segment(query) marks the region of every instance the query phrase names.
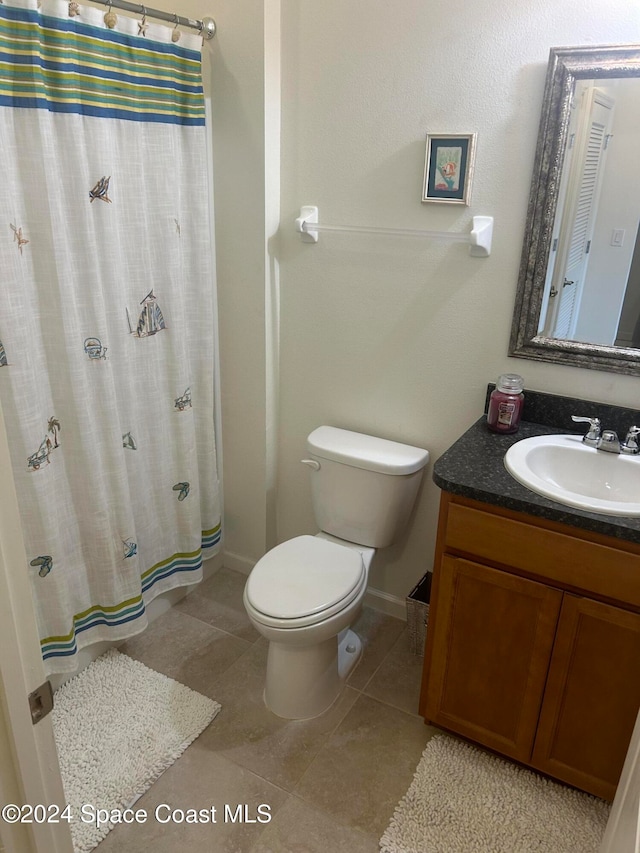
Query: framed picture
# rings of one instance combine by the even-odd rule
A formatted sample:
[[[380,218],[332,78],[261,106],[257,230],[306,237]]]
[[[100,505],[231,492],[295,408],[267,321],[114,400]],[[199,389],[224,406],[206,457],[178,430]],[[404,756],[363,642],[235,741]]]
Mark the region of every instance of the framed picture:
[[[422,202],[439,202],[469,205],[470,199],[475,150],[476,134],[427,134],[423,191]]]

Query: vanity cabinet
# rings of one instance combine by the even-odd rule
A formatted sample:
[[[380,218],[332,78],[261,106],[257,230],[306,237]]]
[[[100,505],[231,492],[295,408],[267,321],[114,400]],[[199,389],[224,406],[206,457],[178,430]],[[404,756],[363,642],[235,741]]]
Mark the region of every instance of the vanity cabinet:
[[[442,498],[420,708],[425,719],[531,767],[601,797],[613,799],[640,703],[640,546],[444,493]]]

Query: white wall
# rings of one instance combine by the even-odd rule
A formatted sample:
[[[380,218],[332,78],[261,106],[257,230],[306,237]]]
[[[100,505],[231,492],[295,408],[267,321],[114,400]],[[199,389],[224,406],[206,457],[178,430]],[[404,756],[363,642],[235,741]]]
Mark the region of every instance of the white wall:
[[[306,469],[299,464],[308,431],[324,422],[426,446],[436,459],[482,412],[486,383],[505,370],[523,373],[527,387],[637,406],[638,379],[506,357],[546,65],[550,46],[640,41],[640,18],[636,0],[533,0],[496,0],[481,7],[465,0],[439,4],[400,0],[391,5],[380,0],[306,2],[283,0],[282,196],[279,534],[282,539],[314,529]],[[494,248],[489,260],[469,259],[464,247],[391,238],[321,234],[318,245],[302,244],[291,226],[301,204],[318,204],[322,222],[466,230],[474,213],[495,216]],[[426,132],[478,132],[475,182],[470,208],[420,203]],[[429,473],[408,536],[376,559],[372,586],[401,598],[431,565],[439,496]]]
[[[306,469],[299,464],[308,431],[324,422],[424,445],[435,458],[482,413],[485,384],[507,370],[523,373],[527,387],[637,406],[637,379],[506,357],[546,65],[550,46],[640,41],[640,14],[635,0],[495,0],[489,7],[456,0],[443,4],[398,0],[391,6],[381,0],[282,0],[281,55],[277,43],[279,2],[271,0],[182,0],[179,12],[195,16],[214,14],[220,29],[208,47],[213,69],[214,160],[223,409],[226,563],[247,570],[273,541],[272,502],[277,495],[278,539],[315,530]],[[494,252],[487,260],[469,258],[463,245],[323,234],[318,245],[303,244],[292,228],[301,204],[318,204],[324,222],[467,230],[474,213],[495,216]],[[475,182],[470,208],[420,203],[426,132],[478,132]],[[374,587],[402,599],[418,577],[431,566],[439,494],[429,471],[410,531],[398,545],[379,555],[372,579]],[[273,152],[281,129],[281,197],[275,198]],[[274,51],[281,56],[283,124],[278,128],[277,63]],[[279,383],[270,334],[280,326]],[[270,233],[277,202],[282,205],[279,239]],[[277,482],[273,413],[278,405]]]
[[[279,105],[274,93],[274,77],[279,90],[278,0],[180,0],[179,13],[194,18],[213,15],[219,28],[214,39],[203,46],[204,94],[212,100],[213,126],[216,246],[222,386],[222,445],[225,507],[224,526],[225,563],[247,571],[275,540],[274,528],[275,382],[276,359],[270,296],[277,288],[277,269],[266,253],[272,231],[276,230],[279,207],[278,152],[272,153],[279,135]]]

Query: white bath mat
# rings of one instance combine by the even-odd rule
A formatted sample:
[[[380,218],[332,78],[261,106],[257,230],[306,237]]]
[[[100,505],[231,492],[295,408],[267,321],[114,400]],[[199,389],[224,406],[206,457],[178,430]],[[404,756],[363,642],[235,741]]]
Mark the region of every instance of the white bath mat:
[[[597,853],[603,837],[610,806],[603,801],[546,779],[532,772],[449,737],[438,735],[428,743],[409,789],[399,804],[380,842],[382,853],[579,853]]]
[[[112,649],[56,690],[52,718],[66,800],[73,816],[70,824],[75,853],[89,853],[106,835],[113,825],[97,827],[91,810],[82,812],[82,805],[109,810],[129,807],[173,763],[215,717],[221,706],[216,702]],[[83,812],[88,820],[81,819]]]

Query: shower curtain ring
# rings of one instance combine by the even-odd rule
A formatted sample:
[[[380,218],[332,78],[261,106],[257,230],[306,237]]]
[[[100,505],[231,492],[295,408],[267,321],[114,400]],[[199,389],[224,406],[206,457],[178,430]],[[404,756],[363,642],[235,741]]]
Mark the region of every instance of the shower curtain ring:
[[[142,19],[138,26],[138,35],[146,36],[147,23],[146,20],[147,12],[146,8],[143,4],[141,7],[142,11]]]
[[[104,21],[106,25],[109,29],[113,29],[117,23],[117,15],[113,12],[111,0],[108,0],[108,9],[104,16]]]
[[[178,31],[179,19],[178,14],[174,12],[175,25],[171,36],[171,40],[175,43],[179,41],[181,34],[179,30]]]

